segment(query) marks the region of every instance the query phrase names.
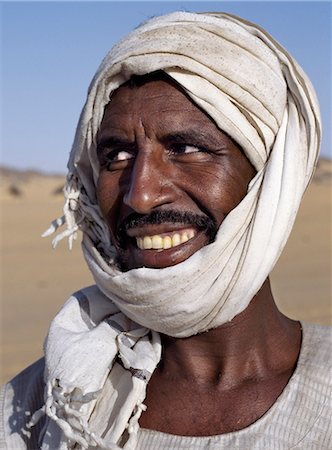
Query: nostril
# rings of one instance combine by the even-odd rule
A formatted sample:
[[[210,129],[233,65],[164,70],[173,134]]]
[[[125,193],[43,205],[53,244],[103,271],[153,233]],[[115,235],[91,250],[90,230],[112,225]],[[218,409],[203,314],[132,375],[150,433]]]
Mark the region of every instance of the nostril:
[[[153,207],[155,202],[156,196],[152,192],[148,192],[143,185],[136,187],[131,186],[127,193],[125,194],[124,199],[124,203],[128,206],[135,211],[139,213],[145,214],[150,211]]]
[[[147,185],[132,185],[123,198],[123,203],[134,211],[140,214],[147,214],[157,207],[174,202],[175,198],[175,194],[174,190],[169,185],[163,187],[160,183],[157,183],[152,181]]]

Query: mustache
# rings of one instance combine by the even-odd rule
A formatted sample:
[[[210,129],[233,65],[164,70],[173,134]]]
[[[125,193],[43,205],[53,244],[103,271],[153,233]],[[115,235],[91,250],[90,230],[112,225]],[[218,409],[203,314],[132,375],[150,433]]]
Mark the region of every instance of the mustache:
[[[208,237],[210,242],[214,241],[218,228],[214,219],[202,214],[202,215],[184,211],[170,210],[155,210],[148,214],[132,213],[125,218],[118,227],[117,237],[120,247],[123,247],[127,236],[126,232],[131,229],[146,225],[152,225],[166,223],[175,223],[187,226],[194,226],[200,230],[204,230]]]

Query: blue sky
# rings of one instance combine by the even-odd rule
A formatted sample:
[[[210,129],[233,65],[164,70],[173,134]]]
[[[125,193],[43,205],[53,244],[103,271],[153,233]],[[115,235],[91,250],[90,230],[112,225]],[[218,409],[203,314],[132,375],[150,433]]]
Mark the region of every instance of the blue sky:
[[[298,61],[311,78],[316,89],[321,106],[324,129],[322,153],[332,159],[331,140],[331,2],[250,2],[225,1],[213,2],[186,1],[114,2],[29,2],[1,2],[2,48],[1,93],[2,137],[1,164],[22,168],[33,168],[51,172],[64,173],[79,114],[84,102],[88,85],[101,60],[114,43],[140,23],[151,16],[177,10],[198,11],[224,11],[234,13],[259,24],[268,30]]]

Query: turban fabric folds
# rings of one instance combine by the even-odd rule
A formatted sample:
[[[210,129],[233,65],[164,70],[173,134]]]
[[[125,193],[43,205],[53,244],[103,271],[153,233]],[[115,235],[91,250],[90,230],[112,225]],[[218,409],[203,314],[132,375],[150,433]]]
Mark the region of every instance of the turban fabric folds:
[[[71,241],[79,228],[83,231],[83,252],[97,285],[72,297],[52,323],[46,343],[46,353],[48,392],[44,410],[51,419],[43,449],[57,436],[60,448],[70,448],[71,443],[78,443],[81,447],[118,448],[134,449],[139,417],[143,409],[146,384],[160,358],[161,349],[158,332],[180,338],[194,335],[225,323],[245,309],[270,273],[288,238],[303,194],[311,178],[318,155],[320,139],[320,121],[318,104],[311,83],[293,58],[261,28],[236,17],[222,13],[174,13],[149,20],[120,41],[104,59],[90,86],[87,99],[80,118],[68,166],[69,171],[65,191],[66,199],[64,219],[55,223],[53,229],[65,222],[68,229],[55,238],[55,243],[67,235]],[[176,266],[160,269],[141,268],[123,272],[117,266],[107,227],[100,214],[96,199],[96,184],[100,170],[96,154],[96,137],[104,112],[113,92],[133,75],[143,75],[161,70],[178,82],[195,103],[203,109],[242,149],[257,171],[249,185],[247,194],[237,207],[227,215],[218,232],[216,240]],[[114,406],[111,413],[106,414],[105,398]],[[122,366],[114,362],[117,356],[122,360]],[[120,403],[115,397],[115,391],[122,398]]]

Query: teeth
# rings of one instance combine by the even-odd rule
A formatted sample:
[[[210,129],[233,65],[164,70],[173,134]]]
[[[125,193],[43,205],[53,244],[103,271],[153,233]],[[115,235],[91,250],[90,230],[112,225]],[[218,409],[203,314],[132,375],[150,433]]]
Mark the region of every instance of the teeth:
[[[177,246],[182,243],[181,242],[180,234],[177,233],[173,235],[172,240],[172,245],[173,247]]]
[[[152,237],[152,248],[155,249],[162,249],[163,247],[163,240],[160,236],[156,235]]]
[[[187,232],[188,240],[194,237],[195,235],[195,234],[194,230],[188,230]]]
[[[170,236],[163,236],[156,235],[152,236],[138,237],[136,239],[137,245],[139,249],[168,249],[179,245],[186,242],[191,239],[195,236],[195,230],[187,230],[181,233],[175,233]]]
[[[189,238],[186,232],[182,234],[181,237],[181,243],[184,243],[188,241],[189,239]]]
[[[163,248],[166,249],[171,248],[172,246],[172,240],[169,236],[165,236],[167,237],[164,237],[163,242]]]
[[[151,249],[152,247],[152,239],[150,237],[146,236],[143,239],[143,249]]]

